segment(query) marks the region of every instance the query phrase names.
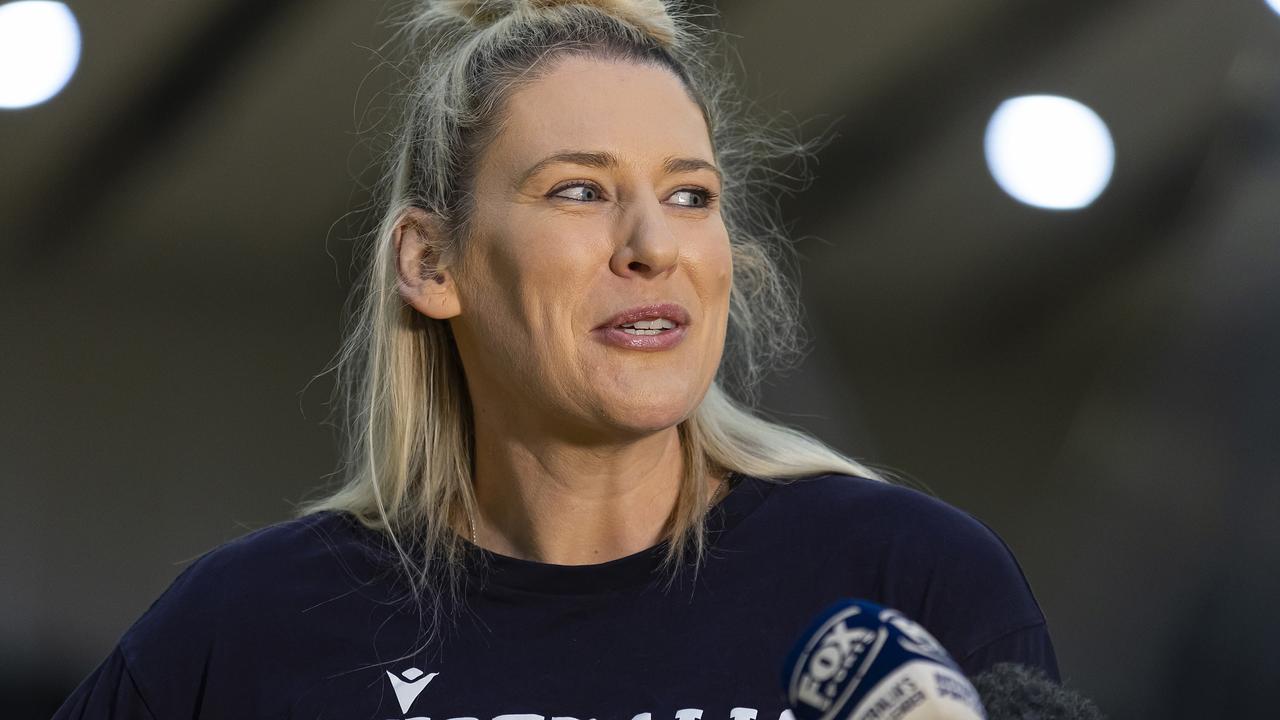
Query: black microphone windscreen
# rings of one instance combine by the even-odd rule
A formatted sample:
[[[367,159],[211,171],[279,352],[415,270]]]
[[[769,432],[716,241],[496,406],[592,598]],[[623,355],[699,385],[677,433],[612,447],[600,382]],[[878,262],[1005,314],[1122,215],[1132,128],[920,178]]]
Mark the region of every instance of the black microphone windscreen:
[[[998,663],[988,670],[970,678],[979,695],[988,715],[988,720],[1106,720],[1093,701],[1056,683],[1039,670],[1013,663]]]

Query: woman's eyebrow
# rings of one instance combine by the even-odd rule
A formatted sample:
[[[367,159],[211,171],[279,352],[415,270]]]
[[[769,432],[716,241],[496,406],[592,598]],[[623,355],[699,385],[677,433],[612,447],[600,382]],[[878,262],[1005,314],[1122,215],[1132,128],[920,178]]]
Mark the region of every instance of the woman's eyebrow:
[[[603,169],[616,169],[620,164],[616,156],[606,151],[560,151],[541,159],[522,174],[517,181],[517,187],[522,185],[532,177],[552,164],[563,163]],[[706,170],[713,172],[722,181],[721,171],[713,164],[700,158],[678,157],[668,157],[664,163],[664,171],[668,174]]]
[[[723,181],[722,172],[714,164],[699,158],[668,158],[664,164],[664,169],[667,174],[672,174],[697,171],[698,170],[707,170],[715,174],[718,181]]]

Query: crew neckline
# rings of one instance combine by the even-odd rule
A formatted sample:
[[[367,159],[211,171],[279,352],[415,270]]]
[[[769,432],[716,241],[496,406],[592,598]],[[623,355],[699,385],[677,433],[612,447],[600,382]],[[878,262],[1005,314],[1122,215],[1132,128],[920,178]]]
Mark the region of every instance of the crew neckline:
[[[468,557],[467,574],[482,586],[544,595],[596,595],[645,584],[655,580],[669,543],[666,539],[653,546],[624,557],[601,563],[581,565],[562,565],[526,560],[499,554],[462,539]],[[730,488],[723,498],[710,509],[707,516],[708,548],[712,549],[764,500],[775,484],[732,471],[727,478]]]

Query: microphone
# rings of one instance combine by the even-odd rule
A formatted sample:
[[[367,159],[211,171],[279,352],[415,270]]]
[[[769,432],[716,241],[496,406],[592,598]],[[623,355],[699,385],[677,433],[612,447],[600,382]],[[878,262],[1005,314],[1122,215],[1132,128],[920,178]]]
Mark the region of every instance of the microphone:
[[[1103,720],[1103,715],[1093,702],[1082,695],[1055,683],[1040,670],[1013,663],[999,663],[973,677],[973,683],[989,715],[990,720],[1052,719],[1057,720]]]
[[[787,702],[797,720],[987,720],[987,715],[978,693],[943,647],[922,627],[895,610],[862,600],[843,600],[825,610],[800,637],[783,666],[782,683]]]

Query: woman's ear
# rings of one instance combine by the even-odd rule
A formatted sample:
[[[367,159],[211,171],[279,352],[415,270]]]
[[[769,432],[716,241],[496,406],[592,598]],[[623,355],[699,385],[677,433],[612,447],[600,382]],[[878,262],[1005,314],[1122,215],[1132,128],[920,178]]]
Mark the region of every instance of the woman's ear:
[[[397,260],[398,290],[405,302],[426,316],[442,320],[460,315],[461,307],[456,286],[450,273],[440,262],[440,249],[444,243],[444,226],[437,214],[416,207],[405,210],[393,232]]]

